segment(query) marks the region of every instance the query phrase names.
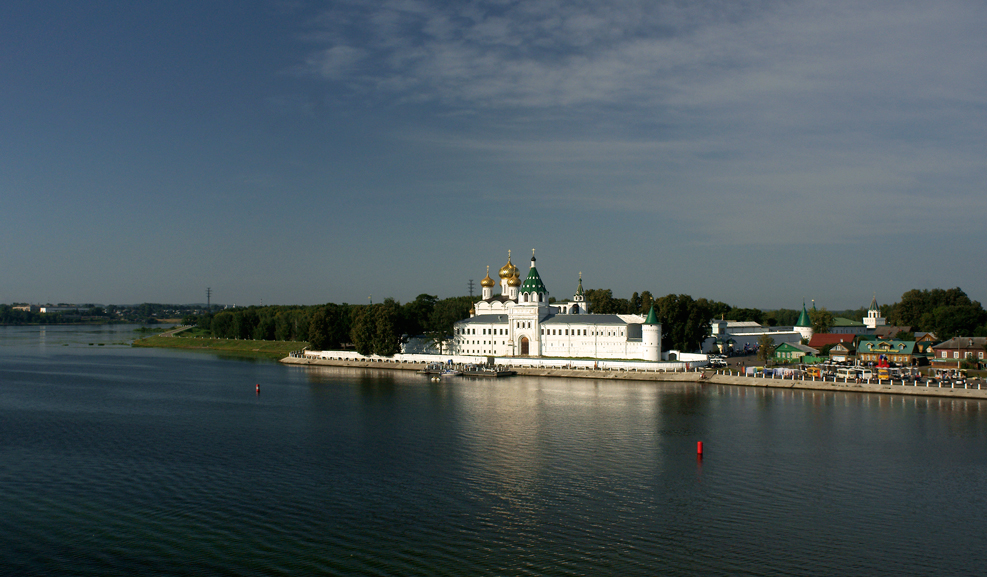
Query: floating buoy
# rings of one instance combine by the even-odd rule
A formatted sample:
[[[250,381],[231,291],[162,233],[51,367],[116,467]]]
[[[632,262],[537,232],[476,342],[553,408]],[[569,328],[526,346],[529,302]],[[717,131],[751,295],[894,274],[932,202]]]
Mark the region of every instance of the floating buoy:
[[[260,392],[260,388],[258,383],[256,386],[256,393],[258,396]]]
[[[703,442],[698,440],[697,445],[697,455],[701,457],[703,454]]]

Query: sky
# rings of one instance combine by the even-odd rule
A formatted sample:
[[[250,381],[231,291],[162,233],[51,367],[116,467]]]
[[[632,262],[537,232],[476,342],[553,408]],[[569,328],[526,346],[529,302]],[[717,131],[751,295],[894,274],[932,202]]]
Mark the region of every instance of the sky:
[[[387,296],[406,302],[423,293],[447,297],[478,293],[488,264],[495,275],[508,257],[526,274],[532,248],[550,295],[571,298],[581,273],[585,288],[610,288],[618,298],[646,290],[719,300],[738,307],[799,308],[804,300],[835,310],[896,302],[907,290],[960,287],[973,299],[987,303],[984,230],[987,214],[987,6],[981,1],[706,1],[502,0],[441,2],[428,0],[252,1],[6,1],[0,11],[0,303],[198,303],[211,287],[213,303],[245,305],[378,302]]]

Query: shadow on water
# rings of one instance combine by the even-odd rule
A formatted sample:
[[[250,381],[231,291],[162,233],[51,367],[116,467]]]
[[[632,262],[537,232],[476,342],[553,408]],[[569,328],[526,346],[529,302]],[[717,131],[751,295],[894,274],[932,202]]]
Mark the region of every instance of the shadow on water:
[[[356,381],[360,395],[365,400],[370,400],[387,398],[388,399],[395,397],[397,388],[397,382],[392,373],[383,371],[378,374],[361,374]]]

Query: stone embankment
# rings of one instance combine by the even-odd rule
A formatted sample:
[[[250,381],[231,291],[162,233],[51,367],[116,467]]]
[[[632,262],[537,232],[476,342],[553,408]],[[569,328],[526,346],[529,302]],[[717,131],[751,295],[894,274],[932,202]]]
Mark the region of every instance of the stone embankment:
[[[281,363],[286,364],[308,366],[326,366],[399,370],[409,370],[416,371],[423,370],[427,365],[427,363],[422,363],[391,361],[368,361],[333,359],[321,359],[309,357],[300,357],[291,356],[281,359]]]
[[[558,378],[576,378],[606,380],[665,382],[697,382],[703,384],[710,384],[803,390],[833,391],[976,399],[987,399],[987,389],[934,387],[893,384],[874,384],[795,379],[760,378],[718,373],[713,370],[681,372],[624,371],[547,368],[513,367],[519,375]],[[417,371],[425,368],[426,363],[399,362],[378,362],[330,359],[319,359],[288,357],[280,361],[286,364],[309,366],[327,366]]]

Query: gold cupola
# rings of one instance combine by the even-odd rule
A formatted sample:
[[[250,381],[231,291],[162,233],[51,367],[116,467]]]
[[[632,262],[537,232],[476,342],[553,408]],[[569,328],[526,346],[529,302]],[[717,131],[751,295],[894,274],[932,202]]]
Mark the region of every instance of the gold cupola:
[[[508,279],[508,286],[513,287],[518,287],[522,285],[522,281],[517,274],[515,274]]]
[[[499,271],[499,277],[502,279],[510,279],[510,278],[518,275],[518,268],[512,264],[510,250],[508,252],[508,261]]]
[[[480,281],[481,287],[495,287],[495,281],[490,277],[489,272],[489,265],[487,265],[487,274],[485,278]]]

